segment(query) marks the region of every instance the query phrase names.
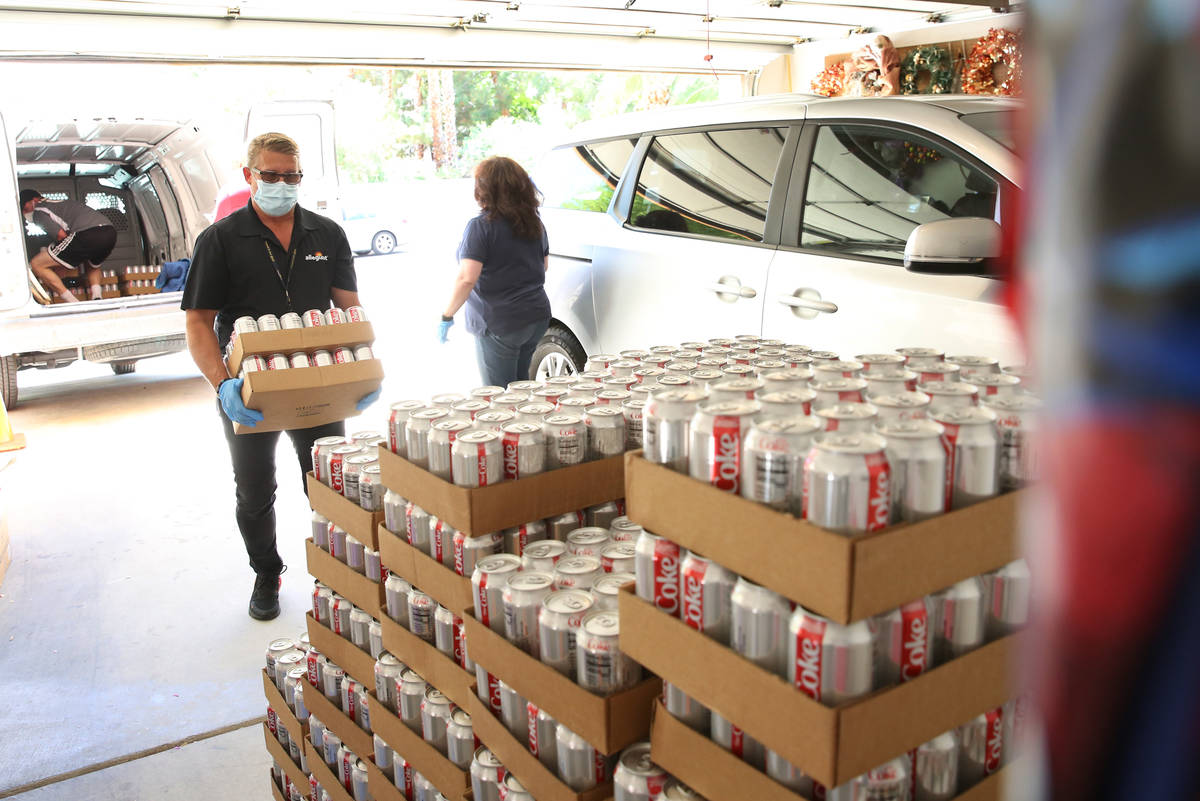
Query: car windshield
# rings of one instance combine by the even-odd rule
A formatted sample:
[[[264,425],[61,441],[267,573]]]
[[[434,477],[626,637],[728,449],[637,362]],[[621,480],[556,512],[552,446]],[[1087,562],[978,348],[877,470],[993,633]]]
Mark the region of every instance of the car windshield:
[[[988,111],[964,114],[960,116],[962,121],[996,141],[1009,150],[1015,152],[1015,117],[1013,111]]]

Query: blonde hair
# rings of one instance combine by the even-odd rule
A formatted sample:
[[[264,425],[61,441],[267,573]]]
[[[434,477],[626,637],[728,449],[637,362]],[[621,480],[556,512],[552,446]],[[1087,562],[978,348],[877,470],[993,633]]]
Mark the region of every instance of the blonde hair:
[[[299,147],[295,140],[285,134],[277,132],[270,132],[257,135],[248,145],[246,166],[255,167],[257,158],[262,151],[267,151],[299,158]]]

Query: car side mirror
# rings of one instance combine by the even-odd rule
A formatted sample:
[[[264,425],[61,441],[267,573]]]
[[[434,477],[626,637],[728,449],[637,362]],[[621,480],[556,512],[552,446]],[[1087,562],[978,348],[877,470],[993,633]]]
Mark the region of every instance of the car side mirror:
[[[973,217],[961,217],[942,220],[919,225],[909,235],[905,249],[904,263],[907,270],[918,273],[946,275],[994,275],[994,265],[1001,252],[1001,226],[992,219]]]

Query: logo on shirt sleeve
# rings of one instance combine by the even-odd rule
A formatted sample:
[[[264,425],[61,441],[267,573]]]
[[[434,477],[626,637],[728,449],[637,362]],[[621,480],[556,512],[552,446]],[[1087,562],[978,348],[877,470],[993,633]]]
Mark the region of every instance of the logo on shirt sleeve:
[[[329,257],[320,251],[315,252],[315,253],[307,255],[305,258],[306,261],[328,261]]]

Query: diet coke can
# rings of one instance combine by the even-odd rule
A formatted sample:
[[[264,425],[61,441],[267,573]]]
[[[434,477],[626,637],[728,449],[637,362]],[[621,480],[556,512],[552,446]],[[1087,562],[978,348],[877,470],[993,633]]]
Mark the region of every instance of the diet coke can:
[[[611,542],[607,528],[589,526],[576,529],[568,534],[566,543],[568,553],[574,556],[591,556],[599,558],[601,550]]]
[[[946,356],[945,363],[959,367],[958,374],[961,380],[970,382],[976,375],[985,375],[1000,374],[1000,368],[998,360],[992,357],[965,355],[958,356]]]
[[[816,410],[815,414],[822,422],[822,427],[824,432],[857,433],[871,433],[877,420],[877,408],[871,404],[850,402],[835,404]]]
[[[942,362],[945,358],[944,351],[927,347],[901,347],[895,351],[906,359],[906,366],[912,369]]]
[[[466,396],[458,393],[440,393],[431,397],[430,402],[430,406],[444,409],[448,412],[451,410],[454,404],[468,399]]]
[[[375,358],[373,351],[370,345],[362,344],[357,346],[353,349],[354,361],[365,361]]]
[[[417,409],[411,412],[407,419],[404,432],[405,440],[405,447],[404,451],[406,459],[421,468],[428,469],[428,438],[433,424],[450,416],[448,410],[437,407]]]
[[[537,520],[507,529],[502,532],[504,538],[503,551],[522,557],[527,546],[536,542],[546,540],[547,532],[545,521]]]
[[[469,488],[484,487],[504,481],[503,449],[499,435],[489,431],[471,431],[457,436],[451,450],[453,480],[456,485]]]
[[[517,407],[516,411],[517,415],[517,422],[529,423],[541,426],[546,416],[554,413],[556,408],[553,404],[540,402],[530,402],[524,403]]]
[[[623,413],[618,406],[597,406],[587,410],[582,417],[586,431],[588,460],[597,460],[619,455],[625,451],[625,422]]]
[[[576,652],[576,680],[580,686],[597,695],[605,696],[631,688],[641,680],[641,666],[622,652],[619,647],[619,614],[613,611],[593,611],[586,616],[577,635]]]
[[[609,572],[594,581],[590,591],[595,601],[595,609],[615,611],[619,608],[619,592],[624,585],[636,581],[633,572]],[[632,554],[632,546],[626,543],[619,546],[629,548]]]
[[[996,396],[985,397],[985,407],[995,413],[997,431],[1000,442],[1000,456],[999,467],[1001,491],[1011,491],[1024,487],[1036,481],[1039,474],[1039,459],[1037,453],[1038,421],[1042,408],[1042,402],[1030,395],[1006,397]]]
[[[870,623],[865,620],[843,625],[835,623],[798,606],[792,615],[788,626],[787,649],[787,678],[792,685],[810,697],[828,706],[833,706],[862,697],[875,689],[875,637]]]
[[[426,407],[422,401],[414,400],[407,400],[391,404],[389,408],[389,415],[387,427],[388,449],[404,458],[407,454],[407,447],[406,432],[408,420],[412,413]]]
[[[380,703],[395,713],[398,707],[398,698],[395,693],[397,681],[406,667],[393,654],[384,652],[379,656],[374,667],[374,676],[376,692],[376,696]]]
[[[1021,379],[1017,376],[1004,373],[974,374],[970,379],[970,384],[978,388],[980,400],[986,403],[989,398],[1004,397],[1013,397],[1021,395]]]
[[[336,307],[332,307],[325,312],[325,321],[326,325],[343,324],[349,321],[344,310]]]
[[[259,327],[255,318],[250,316],[242,316],[234,320],[233,329],[236,334],[254,333],[259,331]]]
[[[470,715],[464,709],[454,708],[446,725],[446,754],[448,759],[463,771],[469,770],[473,756],[479,745],[478,741],[474,734],[472,721]]]
[[[415,635],[431,644],[435,643],[436,637],[436,631],[434,618],[438,604],[432,597],[418,589],[414,588],[408,594],[408,629]]]
[[[441,419],[433,424],[428,436],[428,471],[446,481],[453,481],[453,472],[451,451],[453,444],[462,432],[472,430],[472,423],[462,419]]]
[[[811,417],[789,417],[754,421],[744,444],[744,466],[741,487],[742,497],[800,517],[803,512],[803,465],[821,425]]]
[[[447,753],[447,725],[450,721],[452,705],[449,699],[440,691],[430,686],[426,690],[421,706],[422,738],[444,755]]]
[[[814,411],[843,403],[863,403],[866,399],[866,381],[859,378],[828,378],[824,379],[814,379],[809,388],[815,393],[813,404]]]
[[[889,373],[904,369],[906,364],[906,359],[903,355],[896,353],[873,353],[871,354],[862,354],[855,357],[856,361],[863,363],[863,374],[876,373]]]
[[[497,633],[503,635],[505,631],[505,620],[503,600],[504,587],[510,575],[519,572],[521,563],[520,558],[510,554],[492,554],[479,559],[471,573],[472,592],[475,616],[477,620]]]
[[[258,331],[263,332],[277,331],[281,330],[281,326],[279,318],[273,314],[266,314],[257,318],[257,323]]]
[[[313,614],[315,619],[321,624],[331,628],[331,613],[333,592],[330,588],[317,581],[314,588],[313,595]]]
[[[806,417],[810,415],[815,394],[812,390],[804,388],[781,391],[773,391],[762,394],[758,399],[761,406],[761,412],[757,419],[761,421],[778,418]]]
[[[798,768],[771,749],[766,749],[766,772],[772,779],[806,798],[812,798],[814,784],[811,778],[807,776]]]
[[[820,361],[813,364],[814,379],[821,380],[832,378],[856,378],[861,376],[865,366],[863,362],[854,360],[831,360],[829,361]]]
[[[732,618],[732,595],[737,578],[731,571],[700,555],[690,551],[683,559],[680,569],[680,616],[684,623],[724,644],[729,643]]]
[[[527,736],[527,700],[521,696],[508,684],[500,679],[499,683],[500,711],[500,718],[513,736],[519,740]]]
[[[1010,563],[999,569],[986,574],[982,577],[987,599],[986,629],[988,640],[998,639],[1021,629],[1028,623],[1031,594],[1031,574],[1025,561],[1021,559]]]
[[[488,431],[499,434],[503,434],[503,428],[510,423],[517,422],[517,415],[509,411],[493,409],[476,414],[474,425],[475,430]]]
[[[355,360],[354,352],[350,348],[342,346],[335,348],[332,352],[333,362],[336,364],[344,364],[353,363]]]
[[[454,403],[451,407],[451,418],[465,421],[469,423],[473,423],[477,414],[491,410],[490,403],[480,399],[470,398],[468,399]]]
[[[788,644],[786,640],[791,603],[780,595],[771,590],[753,583],[742,577],[738,577],[730,596],[730,647],[760,667],[779,676],[787,676]]]
[[[950,730],[919,746],[910,753],[912,776],[912,801],[950,801],[958,796],[958,765],[960,758],[961,744],[956,730]]]
[[[627,747],[619,756],[613,778],[613,801],[656,801],[670,778],[669,774],[651,760],[651,744],[647,742],[640,742]]]
[[[709,403],[730,402],[749,400],[754,400],[759,392],[763,390],[765,383],[759,378],[726,378],[707,386]]]
[[[527,716],[527,730],[528,747],[531,753],[550,771],[556,771],[557,765],[557,750],[556,735],[557,721],[547,713],[531,702],[526,706]]]
[[[512,643],[536,658],[539,654],[539,614],[545,598],[553,591],[554,577],[551,573],[522,571],[509,574],[502,590],[501,597],[503,608],[503,628],[505,637]]]
[[[892,503],[891,523],[916,522],[941,514],[944,510],[944,498],[946,478],[946,454],[940,441],[945,429],[939,424],[929,420],[894,421],[880,426],[877,431],[886,441],[886,455],[891,473]]]
[[[611,761],[607,756],[600,753],[582,738],[560,723],[556,729],[556,735],[558,774],[562,781],[575,791],[580,793],[607,783],[611,778]]]
[[[282,370],[289,369],[291,365],[288,357],[281,353],[278,353],[270,355],[266,360],[268,370]]]
[[[713,709],[711,714],[710,739],[745,762],[761,770],[765,769],[765,752],[762,744]]]
[[[288,358],[290,368],[303,368],[313,366],[309,355],[305,352],[294,352]]]
[[[636,542],[643,530],[641,526],[631,521],[627,516],[622,515],[613,519],[610,525],[610,537],[615,542]]]
[[[635,556],[636,595],[672,616],[679,617],[680,611],[679,586],[679,573],[684,551],[675,543],[643,529],[636,543]]]
[[[964,791],[974,786],[988,776],[998,771],[1002,764],[1004,747],[1003,742],[1004,724],[1002,706],[977,716],[967,723],[959,727],[958,733],[961,744],[959,759],[959,789]]]
[[[409,544],[416,548],[427,552],[429,548],[431,515],[421,507],[412,502],[407,502],[405,519],[406,529],[406,537]]]
[[[973,407],[961,407],[933,411],[930,416],[944,427],[942,441],[947,457],[947,463],[944,502],[946,511],[963,508],[999,494],[999,439],[995,425],[996,415],[988,409]]]
[[[500,786],[506,771],[499,759],[486,747],[481,746],[476,750],[470,766],[471,783],[473,798],[477,801],[500,801]]]
[[[877,409],[877,416],[876,425],[884,425],[889,423],[920,419],[925,419],[931,402],[930,396],[920,392],[899,392],[894,394],[871,396],[870,403]]]
[[[455,530],[452,536],[453,542],[453,569],[460,576],[472,576],[478,563],[487,556],[498,554],[503,544],[503,536],[497,532],[472,537],[461,531]]]
[[[493,397],[489,401],[493,410],[510,412],[515,414],[520,406],[527,404],[529,401],[529,397],[528,393],[520,392],[504,392]]]
[[[312,536],[315,545],[325,551],[329,552],[329,541],[328,537],[330,521],[319,512],[314,510],[310,519]]]
[[[557,540],[542,540],[526,545],[521,556],[522,570],[531,570],[553,572],[554,567],[561,557],[567,554],[565,543]]]
[[[542,425],[546,449],[545,469],[551,470],[578,464],[584,461],[588,453],[588,431],[581,416],[570,414],[551,414],[544,418]]]
[[[252,354],[244,357],[240,368],[240,377],[244,377],[246,373],[257,372],[262,372],[268,369],[266,360],[258,355]]]
[[[590,589],[595,580],[604,574],[599,558],[590,556],[568,556],[561,557],[556,563],[554,569],[554,589]]]
[[[906,682],[915,678],[935,666],[936,662],[933,645],[934,627],[937,618],[932,598],[927,597],[909,603],[873,618],[870,623],[875,630],[876,656],[876,686],[885,687]]]
[[[502,461],[505,480],[516,480],[544,472],[547,453],[545,439],[541,427],[528,423],[515,422],[503,426],[501,439],[502,449]]]
[[[585,590],[570,589],[554,591],[545,596],[538,614],[538,631],[539,653],[541,661],[563,674],[574,678],[576,674],[576,639],[584,617],[594,607],[594,597]]]
[[[318,309],[310,309],[304,313],[301,317],[303,327],[309,328],[313,327],[317,327],[325,325],[325,318],[323,312]]]
[[[434,615],[435,636],[434,641],[435,647],[446,656],[456,663],[461,663],[461,644],[457,633],[461,618],[451,610],[439,604]]]
[[[890,472],[883,438],[872,434],[853,434],[831,433],[817,442],[805,461],[804,476],[805,519],[820,527],[846,534],[881,530],[889,524],[891,516]]]
[[[602,569],[608,574],[628,572],[635,575],[636,567],[636,547],[634,543],[628,542],[609,542],[600,549],[599,554]]]
[[[424,700],[427,685],[423,678],[415,671],[410,669],[404,669],[397,683],[396,690],[398,716],[408,728],[418,734],[422,734],[422,722],[421,707]]]
[[[863,376],[867,383],[867,399],[882,395],[892,395],[916,390],[919,377],[916,372],[906,369],[901,369],[893,371],[879,372],[866,371]]]
[[[660,389],[653,392],[644,410],[643,427],[643,445],[645,458],[650,462],[663,465],[678,472],[688,473],[691,423],[698,407],[705,399],[705,394],[701,391],[685,389]]]
[[[366,313],[362,306],[355,305],[347,308],[345,311],[345,316],[349,322],[367,322],[368,318]]]
[[[408,624],[408,596],[413,589],[410,583],[395,573],[390,573],[384,583],[385,587],[386,611],[390,618],[406,628]]]
[[[701,404],[697,410],[691,425],[691,441],[689,457],[690,475],[723,491],[737,494],[740,490],[742,476],[744,439],[761,407],[756,401],[732,401]]]
[[[983,581],[978,577],[970,577],[932,595],[933,616],[932,620],[934,661],[938,664],[945,663],[981,646],[985,640],[985,589]]]

